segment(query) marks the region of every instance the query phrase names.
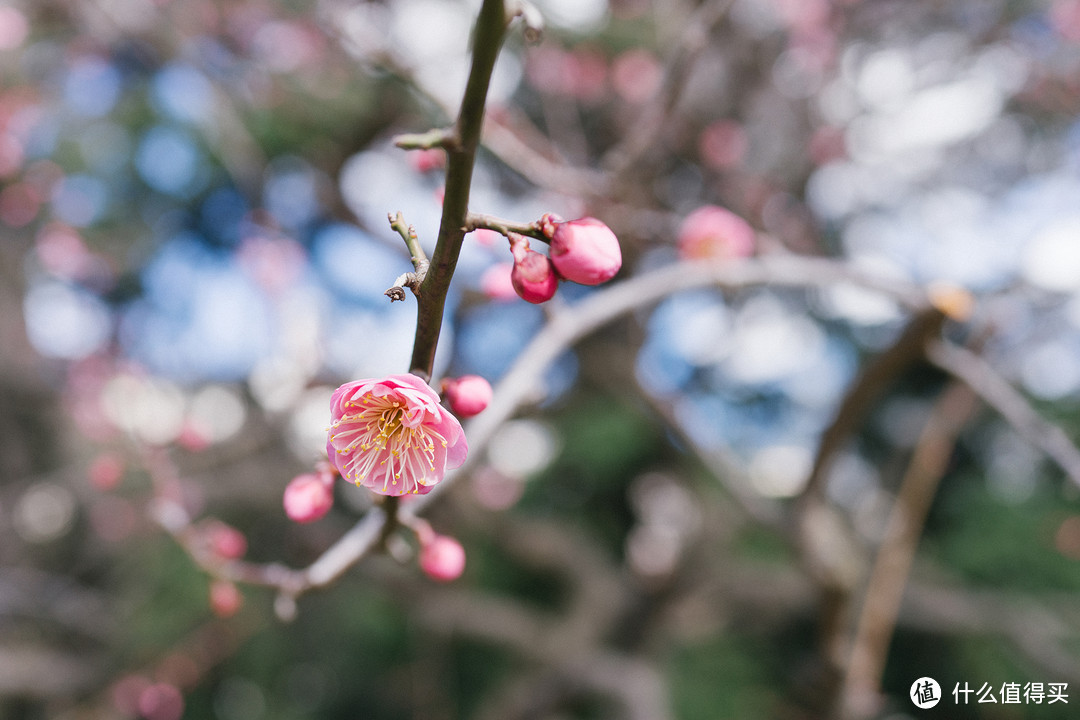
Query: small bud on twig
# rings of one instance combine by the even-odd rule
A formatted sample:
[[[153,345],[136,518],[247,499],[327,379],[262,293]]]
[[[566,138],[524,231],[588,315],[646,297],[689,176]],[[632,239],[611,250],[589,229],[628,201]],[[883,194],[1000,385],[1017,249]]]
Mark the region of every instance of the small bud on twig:
[[[531,44],[539,43],[542,38],[544,27],[544,19],[537,7],[527,0],[516,0],[510,3],[509,8],[514,17],[521,17],[524,25],[524,39]]]

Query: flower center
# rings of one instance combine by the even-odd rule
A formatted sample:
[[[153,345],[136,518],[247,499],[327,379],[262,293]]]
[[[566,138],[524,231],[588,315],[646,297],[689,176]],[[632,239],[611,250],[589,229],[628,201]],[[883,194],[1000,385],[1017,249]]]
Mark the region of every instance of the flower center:
[[[351,454],[345,464],[345,478],[358,485],[362,483],[373,488],[381,477],[384,492],[403,483],[402,492],[417,492],[419,485],[426,485],[438,479],[435,475],[435,442],[439,441],[444,448],[447,443],[440,433],[421,422],[411,426],[404,424],[406,408],[401,399],[364,397],[359,403],[351,402],[347,405],[358,410],[346,412],[331,428],[331,441],[339,454]]]

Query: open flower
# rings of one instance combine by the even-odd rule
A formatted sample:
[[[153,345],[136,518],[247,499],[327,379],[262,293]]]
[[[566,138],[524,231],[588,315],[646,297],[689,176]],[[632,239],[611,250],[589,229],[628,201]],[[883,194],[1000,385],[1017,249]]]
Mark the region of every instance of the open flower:
[[[378,379],[364,379],[344,384],[334,392],[331,402],[332,419],[327,445],[329,459],[345,479],[384,495],[425,494],[443,478],[447,469],[461,466],[467,454],[467,442],[458,420],[440,405],[438,394],[416,375],[402,374]]]

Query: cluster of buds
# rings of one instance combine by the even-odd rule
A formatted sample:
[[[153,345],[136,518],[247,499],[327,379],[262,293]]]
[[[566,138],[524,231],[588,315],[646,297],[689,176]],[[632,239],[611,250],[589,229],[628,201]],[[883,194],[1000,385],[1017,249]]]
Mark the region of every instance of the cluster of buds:
[[[560,278],[585,285],[598,285],[611,279],[621,269],[622,257],[618,238],[602,221],[589,217],[564,222],[551,214],[545,214],[537,224],[550,245],[549,256],[531,250],[528,238],[516,233],[508,233],[514,261],[511,277],[513,286],[518,295],[529,302],[537,304],[549,300],[555,295]]]

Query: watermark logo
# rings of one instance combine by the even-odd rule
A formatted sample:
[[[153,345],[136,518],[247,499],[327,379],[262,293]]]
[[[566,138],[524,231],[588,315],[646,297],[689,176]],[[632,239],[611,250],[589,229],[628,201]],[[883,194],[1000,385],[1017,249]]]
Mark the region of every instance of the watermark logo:
[[[934,707],[940,702],[942,695],[940,686],[937,681],[929,677],[923,677],[918,679],[912,684],[909,694],[914,704],[921,709],[928,709]]]

